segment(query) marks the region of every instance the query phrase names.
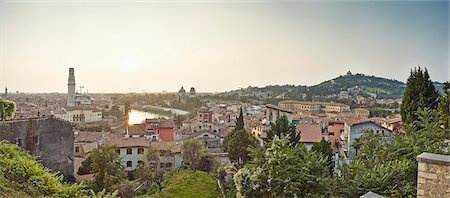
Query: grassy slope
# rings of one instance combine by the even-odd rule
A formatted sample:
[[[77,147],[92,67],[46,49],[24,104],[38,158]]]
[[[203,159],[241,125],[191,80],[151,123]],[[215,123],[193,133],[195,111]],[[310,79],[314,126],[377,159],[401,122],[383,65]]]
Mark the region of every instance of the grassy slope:
[[[207,173],[199,171],[183,170],[178,170],[180,171],[175,171],[168,175],[168,177],[164,180],[163,185],[163,190],[151,197],[181,197],[185,198],[190,197],[203,197],[207,198],[209,197],[214,198],[221,197],[221,195],[217,188],[214,178]]]

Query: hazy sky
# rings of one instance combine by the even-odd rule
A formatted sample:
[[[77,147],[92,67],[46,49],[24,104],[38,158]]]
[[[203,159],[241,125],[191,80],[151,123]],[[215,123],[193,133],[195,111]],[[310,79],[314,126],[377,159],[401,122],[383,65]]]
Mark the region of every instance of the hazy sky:
[[[135,1],[124,3],[126,1],[65,1],[57,3],[53,1],[0,1],[0,86],[2,91],[6,85],[10,91],[31,92],[67,92],[68,67],[74,67],[77,86],[82,85],[91,92],[176,91],[182,86],[188,89],[192,86],[199,92],[225,91],[242,87],[278,84],[312,85],[338,76],[350,70],[354,73],[362,73],[405,81],[412,67],[420,65],[428,67],[432,80],[444,81],[449,79],[449,1],[417,2],[402,2],[380,1],[374,2],[346,1],[311,2],[305,1],[284,2],[276,1],[239,1],[230,3],[217,1],[180,1],[164,2]]]

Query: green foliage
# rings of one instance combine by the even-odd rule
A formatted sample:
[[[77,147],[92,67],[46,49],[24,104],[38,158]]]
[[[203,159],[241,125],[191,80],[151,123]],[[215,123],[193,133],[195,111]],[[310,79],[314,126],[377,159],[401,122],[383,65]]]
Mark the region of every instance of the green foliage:
[[[0,121],[8,120],[13,118],[16,110],[16,106],[14,102],[12,101],[7,100],[0,97]]]
[[[419,109],[417,112],[417,121],[413,124],[405,125],[404,129],[407,135],[401,135],[395,134],[391,141],[383,140],[381,136],[368,133],[362,136],[357,142],[359,149],[358,154],[349,166],[344,166],[342,172],[342,177],[338,178],[338,185],[336,189],[336,196],[343,197],[357,197],[369,191],[388,196],[395,197],[416,197],[417,175],[417,164],[416,157],[423,152],[427,152],[441,154],[448,154],[448,145],[445,141],[448,137],[448,128],[443,127],[442,122],[439,118],[437,110]]]
[[[328,141],[323,138],[322,139],[320,142],[314,143],[311,149],[316,152],[319,153],[320,153],[327,158],[328,163],[327,163],[330,169],[330,173],[332,173],[333,167],[333,160],[332,162],[333,154],[333,150],[330,145]]]
[[[402,122],[405,124],[410,124],[417,120],[417,109],[428,107],[426,108],[436,109],[438,103],[437,102],[439,96],[432,82],[428,73],[427,69],[423,70],[419,67],[419,68],[412,70],[408,78],[405,91],[403,97],[402,103],[400,108],[402,117]]]
[[[443,88],[444,95],[439,98],[438,110],[439,114],[440,117],[444,126],[444,127],[448,128],[450,124],[450,81],[448,81],[444,83]]]
[[[114,145],[108,145],[106,146],[102,146],[93,150],[91,154],[87,158],[80,168],[79,171],[83,173],[87,171],[94,174],[93,183],[94,183],[93,188],[97,193],[105,188],[107,192],[112,192],[116,189],[113,187],[126,179],[126,173],[122,167],[119,154],[116,153]]]
[[[290,137],[289,138],[289,143],[291,146],[295,146],[299,143],[300,137],[300,132],[298,132],[294,123],[290,122],[284,114],[276,119],[275,123],[271,123],[271,125],[269,130],[267,134],[267,138],[269,142],[270,141],[276,136],[281,137],[282,135]]]
[[[242,130],[236,130],[232,133],[230,133],[230,136],[228,141],[227,142],[227,148],[229,159],[232,161],[240,162],[242,161],[244,163],[250,160],[251,158],[250,159],[248,148],[255,147],[259,144],[256,143],[258,143],[256,139],[248,132],[244,129],[240,129]]]
[[[235,130],[240,130],[244,129],[244,120],[242,106],[240,109],[240,113],[238,118],[237,119]]]
[[[289,137],[283,135],[281,139],[276,135],[272,141],[264,146],[266,148],[257,148],[253,149],[251,155],[254,159],[252,163],[241,169],[235,174],[234,179],[238,194],[245,197],[302,197],[329,196],[331,192],[330,188],[332,181],[330,175],[326,158],[322,154],[312,151],[308,151],[304,144],[300,144],[295,147],[290,146]]]
[[[217,188],[215,179],[208,174],[204,172],[200,171],[184,170],[175,170],[165,174],[165,178],[163,182],[163,189],[158,193],[150,197],[167,198],[178,197],[182,197],[186,198],[193,197],[216,198],[221,197],[221,195]]]
[[[115,194],[108,194],[104,192],[97,194],[90,190],[83,184],[77,184],[71,185],[62,183],[62,176],[58,176],[37,162],[35,157],[24,151],[16,145],[10,144],[5,141],[0,141],[0,197],[115,197]]]
[[[217,160],[212,156],[208,154],[205,146],[203,142],[203,141],[196,139],[192,140],[189,140],[184,142],[181,147],[181,151],[183,160],[191,169],[196,170],[200,170],[209,172],[215,170],[215,168],[217,164]]]

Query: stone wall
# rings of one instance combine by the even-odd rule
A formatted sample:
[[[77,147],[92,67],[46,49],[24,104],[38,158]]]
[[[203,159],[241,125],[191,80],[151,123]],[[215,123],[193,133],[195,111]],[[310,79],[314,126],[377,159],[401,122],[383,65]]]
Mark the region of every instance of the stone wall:
[[[446,197],[450,197],[450,155],[441,155],[429,153],[422,153],[417,157],[418,163],[418,177],[417,196],[423,198]]]
[[[0,122],[0,140],[6,140],[11,143],[16,144],[27,150],[32,154],[36,156],[43,165],[53,171],[62,173],[65,177],[66,180],[73,175],[74,169],[73,163],[74,155],[73,150],[74,136],[72,126],[70,123],[53,117],[43,117],[41,118],[37,118],[18,120],[13,120],[4,122]]]

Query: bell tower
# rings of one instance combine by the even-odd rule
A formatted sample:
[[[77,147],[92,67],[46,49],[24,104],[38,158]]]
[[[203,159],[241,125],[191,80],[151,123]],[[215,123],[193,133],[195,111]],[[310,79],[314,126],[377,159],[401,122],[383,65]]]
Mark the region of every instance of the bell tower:
[[[75,89],[76,85],[75,83],[74,68],[69,68],[68,86],[68,95],[67,106],[75,106]]]

